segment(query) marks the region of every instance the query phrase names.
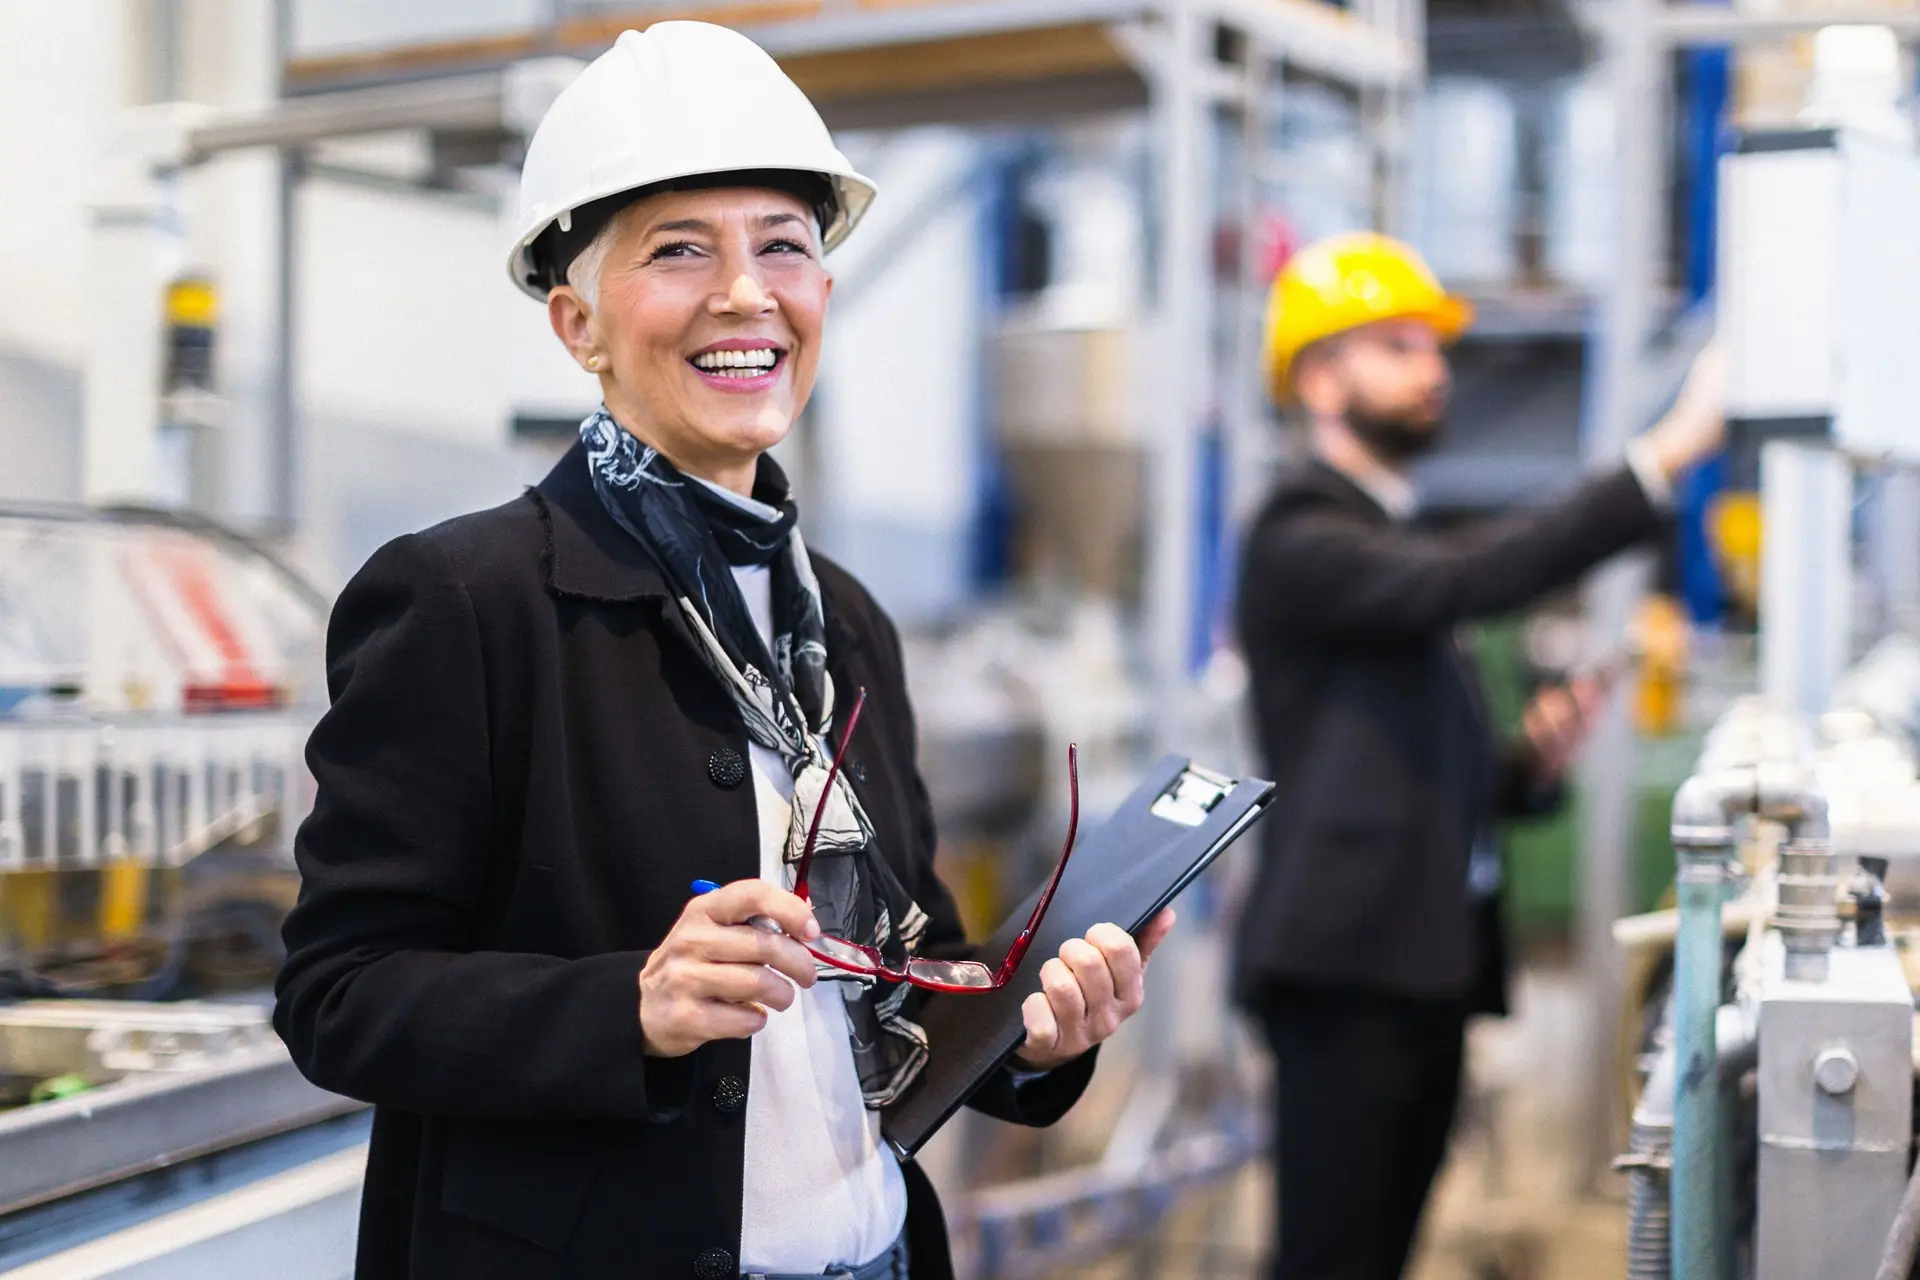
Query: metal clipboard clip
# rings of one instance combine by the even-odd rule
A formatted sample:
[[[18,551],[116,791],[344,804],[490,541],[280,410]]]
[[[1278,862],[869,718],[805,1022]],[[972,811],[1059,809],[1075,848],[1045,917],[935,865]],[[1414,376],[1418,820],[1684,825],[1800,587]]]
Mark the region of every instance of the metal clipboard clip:
[[[1185,827],[1196,827],[1202,824],[1211,812],[1237,786],[1237,780],[1190,763],[1173,782],[1151,805],[1150,812],[1155,816]]]

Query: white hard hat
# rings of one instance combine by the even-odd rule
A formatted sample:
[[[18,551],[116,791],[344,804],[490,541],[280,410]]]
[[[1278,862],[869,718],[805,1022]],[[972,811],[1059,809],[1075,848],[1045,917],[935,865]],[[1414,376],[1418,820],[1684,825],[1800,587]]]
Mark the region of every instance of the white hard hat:
[[[529,142],[521,177],[518,231],[509,256],[509,272],[518,287],[542,302],[567,264],[544,261],[535,243],[552,228],[571,234],[576,210],[649,186],[742,172],[824,182],[819,210],[825,250],[840,243],[865,212],[876,191],[837,148],[814,106],[771,57],[746,37],[728,28],[702,22],[662,21],[642,31],[626,30],[555,99]]]

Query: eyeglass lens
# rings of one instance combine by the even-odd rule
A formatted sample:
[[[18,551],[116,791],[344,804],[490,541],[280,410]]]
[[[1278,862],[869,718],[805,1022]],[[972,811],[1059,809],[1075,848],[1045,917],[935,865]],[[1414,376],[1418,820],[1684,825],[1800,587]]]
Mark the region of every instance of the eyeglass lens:
[[[947,989],[992,990],[1004,985],[1016,971],[1050,904],[1076,840],[1079,811],[1077,745],[1069,744],[1068,757],[1071,806],[1068,831],[1062,855],[1043,890],[1025,929],[1013,944],[997,970],[977,961],[948,961],[911,957],[904,972],[888,970],[878,950],[827,934],[805,945],[813,954],[831,964],[852,972]],[[843,728],[799,860],[793,892],[803,900],[809,900],[808,877],[821,823],[868,695],[864,687],[859,690]]]

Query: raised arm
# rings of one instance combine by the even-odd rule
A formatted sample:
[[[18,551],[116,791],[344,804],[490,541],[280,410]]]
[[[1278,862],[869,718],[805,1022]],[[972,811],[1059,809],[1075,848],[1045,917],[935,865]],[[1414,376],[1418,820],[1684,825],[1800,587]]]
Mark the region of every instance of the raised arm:
[[[1655,532],[1662,518],[1633,472],[1624,468],[1592,480],[1553,503],[1487,524],[1464,535],[1439,535],[1372,523],[1355,514],[1329,506],[1270,515],[1256,524],[1248,544],[1242,581],[1247,605],[1276,633],[1328,639],[1387,640],[1433,634],[1464,620],[1507,612],[1575,579],[1605,559]]]

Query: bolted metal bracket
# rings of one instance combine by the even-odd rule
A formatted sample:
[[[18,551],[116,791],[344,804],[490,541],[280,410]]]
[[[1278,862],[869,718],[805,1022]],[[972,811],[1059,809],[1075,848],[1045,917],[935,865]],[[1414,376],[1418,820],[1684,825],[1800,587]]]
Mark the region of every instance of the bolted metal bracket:
[[[1812,1070],[1815,1084],[1824,1093],[1830,1096],[1842,1096],[1852,1091],[1859,1079],[1860,1065],[1854,1054],[1843,1045],[1822,1050],[1814,1059]]]

